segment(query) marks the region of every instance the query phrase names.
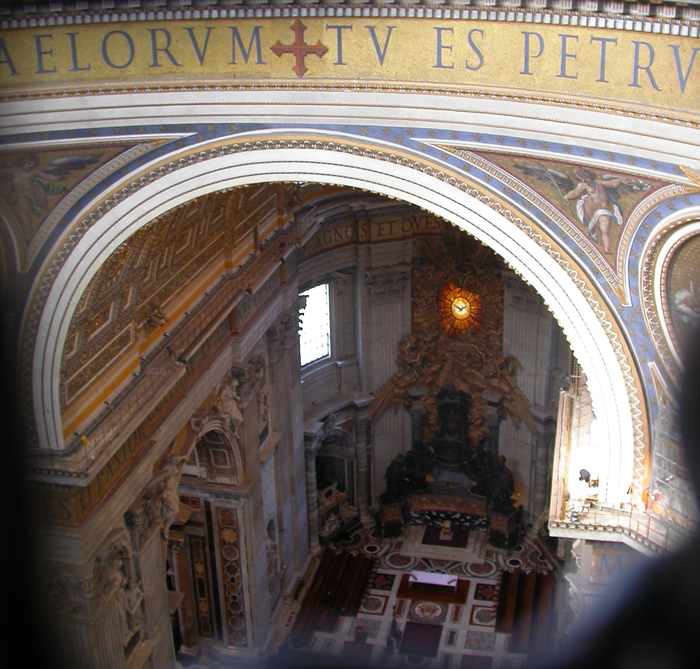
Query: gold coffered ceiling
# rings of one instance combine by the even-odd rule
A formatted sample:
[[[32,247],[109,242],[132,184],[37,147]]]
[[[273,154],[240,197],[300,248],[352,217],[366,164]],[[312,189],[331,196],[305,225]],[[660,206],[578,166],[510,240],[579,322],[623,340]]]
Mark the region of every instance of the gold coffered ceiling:
[[[108,369],[129,354],[142,354],[154,341],[159,330],[166,327],[223,271],[232,270],[247,258],[261,242],[286,220],[289,213],[287,205],[294,201],[293,186],[281,184],[265,184],[205,195],[175,209],[148,224],[116,249],[93,278],[82,296],[69,328],[61,365],[61,397],[64,409],[68,408]]]

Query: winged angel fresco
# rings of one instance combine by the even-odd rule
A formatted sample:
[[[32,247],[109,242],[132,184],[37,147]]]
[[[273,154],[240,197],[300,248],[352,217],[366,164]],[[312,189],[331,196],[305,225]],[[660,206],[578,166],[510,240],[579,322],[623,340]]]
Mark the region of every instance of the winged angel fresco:
[[[569,207],[571,201],[575,201],[576,216],[587,231],[589,236],[594,243],[601,243],[605,254],[611,255],[611,229],[613,225],[622,226],[624,222],[619,198],[627,192],[646,192],[652,187],[641,180],[607,173],[597,176],[591,169],[581,168],[574,172],[576,183],[566,174],[560,171],[534,164],[515,164],[523,172],[551,185]]]
[[[40,168],[40,157],[35,154],[27,154],[19,156],[12,167],[0,168],[0,175],[3,179],[2,188],[3,196],[13,207],[25,234],[30,235],[35,228],[34,219],[43,217],[49,210],[49,196],[59,195],[67,190],[63,184],[58,183],[73,172],[80,171],[97,162],[104,154],[81,154],[50,158],[48,168]]]

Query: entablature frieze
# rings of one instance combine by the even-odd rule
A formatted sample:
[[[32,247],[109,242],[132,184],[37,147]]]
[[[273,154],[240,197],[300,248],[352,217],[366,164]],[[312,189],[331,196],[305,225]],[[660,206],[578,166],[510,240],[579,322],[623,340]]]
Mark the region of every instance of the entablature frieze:
[[[34,17],[4,20],[4,28],[21,27],[25,29],[6,32],[0,82],[9,100],[56,94],[69,96],[118,92],[225,90],[229,87],[318,89],[339,86],[344,90],[360,90],[359,81],[400,93],[453,92],[461,96],[490,95],[522,103],[547,101],[558,106],[595,104],[603,111],[630,114],[669,109],[682,116],[695,117],[699,92],[690,74],[693,64],[692,42],[698,35],[700,8],[679,8],[686,18],[676,18],[677,8],[674,4],[655,5],[655,18],[616,13],[625,3],[603,2],[608,11],[596,16],[598,0],[585,0],[586,10],[517,8],[508,0],[508,9],[466,7],[320,7],[314,6],[244,9],[226,7],[189,12],[100,12],[99,20],[83,20],[78,16],[62,21]],[[300,26],[294,45],[305,47],[304,30],[323,47],[323,54],[300,53],[298,66],[288,52],[277,53],[275,44],[289,44]],[[397,58],[420,42],[432,58]],[[344,26],[328,25],[327,15],[345,15]],[[630,13],[646,5],[639,3],[628,7]],[[296,18],[292,29],[286,16]],[[159,68],[156,82],[153,68]]]
[[[226,502],[236,507],[242,507],[249,495],[253,485],[253,481],[246,481],[236,486],[226,485],[213,483],[190,476],[184,475],[180,478],[179,488],[180,494],[191,495],[195,495],[212,503],[221,502]]]

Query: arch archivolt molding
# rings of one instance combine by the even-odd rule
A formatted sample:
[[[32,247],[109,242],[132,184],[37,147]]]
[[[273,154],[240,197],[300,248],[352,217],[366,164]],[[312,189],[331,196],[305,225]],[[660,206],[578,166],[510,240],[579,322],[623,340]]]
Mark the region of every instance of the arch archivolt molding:
[[[642,105],[618,104],[608,101],[597,101],[571,95],[566,97],[520,91],[515,93],[495,88],[432,84],[427,85],[362,82],[326,82],[322,83],[266,80],[252,82],[221,83],[217,84],[192,82],[144,85],[137,84],[116,86],[86,85],[74,85],[64,89],[26,92],[20,91],[5,94],[1,101],[31,101],[54,97],[88,97],[121,94],[133,94],[161,92],[206,93],[214,91],[244,92],[277,91],[281,88],[292,91],[307,92],[313,91],[347,93],[366,92],[371,93],[428,94],[463,99],[479,99],[488,98],[502,102],[529,103],[586,112],[601,112],[643,120],[649,120],[694,129],[700,128],[700,117],[686,113],[666,113]],[[588,122],[589,127],[615,129],[614,125],[604,126]],[[523,118],[536,119],[538,116],[521,114]],[[493,110],[482,113],[497,114]]]
[[[332,448],[332,452],[337,456],[346,458],[352,456],[355,443],[355,439],[353,435],[340,425],[337,424],[338,418],[336,414],[331,414],[318,423],[318,429],[305,447],[308,452],[314,455],[318,455],[319,451],[323,448],[323,443],[330,438],[336,438],[341,442],[342,446],[338,451]]]
[[[189,149],[129,177],[105,197],[86,208],[53,257],[45,265],[23,323],[24,337],[20,363],[25,381],[25,397],[34,400],[30,409],[38,429],[38,447],[58,450],[63,448],[56,383],[62,348],[72,313],[87,283],[111,252],[140,227],[172,208],[205,193],[266,181],[311,181],[360,188],[415,204],[461,227],[495,250],[541,295],[557,319],[589,379],[594,409],[612,446],[610,465],[610,496],[626,493],[632,477],[633,487],[640,492],[645,446],[643,397],[619,330],[613,323],[603,297],[581,275],[574,260],[533,222],[523,220],[490,194],[483,193],[445,165],[391,146],[359,145],[354,138],[288,130],[263,135],[239,137]],[[565,290],[573,284],[577,291]]]
[[[681,346],[676,334],[669,328],[671,307],[669,295],[671,266],[676,253],[685,242],[700,234],[700,208],[696,207],[679,212],[666,218],[658,227],[656,233],[647,241],[641,258],[640,289],[644,318],[656,350],[666,371],[675,385],[679,385],[682,371],[680,358]]]

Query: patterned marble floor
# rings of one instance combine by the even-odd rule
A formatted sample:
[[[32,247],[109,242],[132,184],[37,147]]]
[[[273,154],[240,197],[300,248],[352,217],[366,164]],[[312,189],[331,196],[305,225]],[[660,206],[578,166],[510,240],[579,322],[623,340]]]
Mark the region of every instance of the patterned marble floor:
[[[526,655],[509,651],[511,635],[496,633],[496,610],[503,569],[519,566],[526,570],[551,568],[530,541],[526,539],[522,546],[507,554],[488,545],[485,532],[470,531],[466,548],[455,548],[422,544],[425,526],[408,526],[403,540],[382,542],[374,531],[360,530],[337,548],[379,557],[378,569],[356,617],[340,617],[333,632],[315,632],[310,650],[323,654],[358,658],[358,665],[411,666],[435,669],[467,669],[472,668],[517,669],[525,665]],[[402,576],[413,570],[456,575],[460,581],[468,581],[464,603],[418,601],[399,594]],[[425,630],[424,625],[440,625],[439,640],[431,656],[388,651],[387,642],[394,614],[399,628],[403,633],[408,625],[411,633],[421,630],[434,633],[426,635],[438,640],[438,630]],[[275,648],[286,645],[294,619],[300,607],[296,601],[282,612],[274,644]],[[361,638],[366,635],[365,645],[358,639],[358,630]],[[422,627],[412,627],[411,623],[417,623]]]

